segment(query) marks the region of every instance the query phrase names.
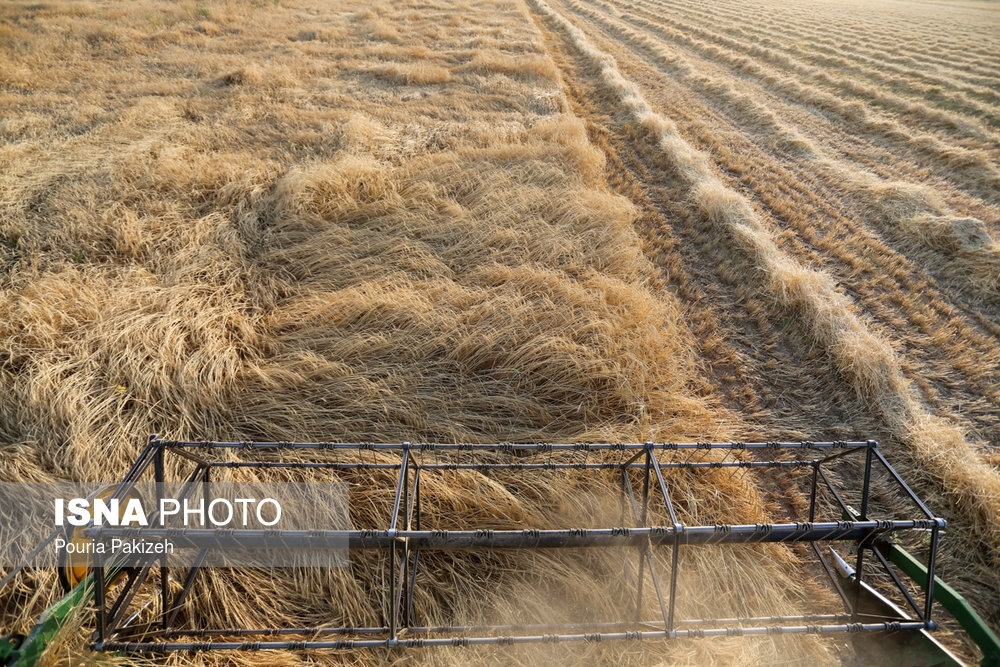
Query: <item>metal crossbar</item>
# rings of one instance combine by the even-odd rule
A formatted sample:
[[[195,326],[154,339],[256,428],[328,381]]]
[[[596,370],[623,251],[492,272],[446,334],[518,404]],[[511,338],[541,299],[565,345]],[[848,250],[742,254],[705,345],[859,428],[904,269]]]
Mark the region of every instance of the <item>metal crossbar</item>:
[[[104,586],[103,562],[95,562],[96,600],[95,650],[125,651],[308,649],[355,649],[371,647],[460,646],[546,642],[702,638],[749,635],[932,630],[933,589],[929,586],[920,605],[872,543],[889,534],[921,531],[930,533],[927,566],[933,582],[937,547],[945,521],[933,515],[882,455],[876,442],[509,444],[216,442],[172,441],[153,436],[114,494],[121,499],[153,467],[154,482],[164,483],[166,454],[192,465],[181,493],[184,498],[200,485],[208,493],[212,468],[395,470],[391,513],[383,526],[375,529],[288,531],[139,528],[147,539],[169,539],[181,547],[199,549],[199,559],[184,573],[180,592],[170,595],[171,566],[165,554],[139,563],[108,607]],[[178,611],[197,582],[201,556],[218,547],[223,536],[227,543],[255,549],[273,544],[314,549],[346,544],[352,549],[389,553],[383,625],[369,627],[273,628],[177,628]],[[632,588],[631,605],[617,620],[582,623],[533,623],[518,625],[421,625],[413,605],[421,552],[538,549],[616,548],[624,554],[623,574]],[[445,470],[465,470],[488,475],[497,471],[618,471],[622,506],[620,526],[538,529],[529,526],[502,530],[470,526],[457,530],[426,529],[420,524],[434,518],[421,511],[422,477]],[[846,606],[848,613],[709,619],[677,618],[679,554],[685,546],[777,542],[809,544]],[[671,494],[671,475],[677,471],[729,470],[734,474],[785,468],[810,470],[809,517],[780,523],[692,525],[683,523]],[[846,593],[819,545],[830,542],[853,543],[857,558],[855,580],[859,587],[865,572],[865,552],[876,551],[868,569],[885,571],[916,617],[874,617],[860,611],[857,598]],[[877,465],[918,512],[910,518],[868,516],[876,510],[870,501],[873,470]],[[159,570],[159,622],[133,627],[125,615],[152,569]],[[851,506],[829,472],[851,456],[864,458],[859,512]],[[662,618],[640,621],[647,569]],[[137,535],[136,528],[91,527],[86,533],[95,540]],[[285,452],[321,459],[304,461],[261,460],[261,455]],[[662,582],[654,551],[671,550],[666,578]],[[305,639],[274,641],[232,641],[239,637],[280,637],[289,635]],[[217,460],[217,456],[235,448],[252,460]],[[834,520],[817,518],[824,508],[841,512]],[[651,510],[670,523],[650,526]],[[381,454],[380,460],[364,460],[366,451]],[[723,460],[710,460],[713,452],[725,453]],[[383,460],[391,454],[400,457],[395,462]],[[588,460],[565,460],[583,454]],[[335,641],[318,638],[336,634]],[[174,640],[194,636],[198,641]]]

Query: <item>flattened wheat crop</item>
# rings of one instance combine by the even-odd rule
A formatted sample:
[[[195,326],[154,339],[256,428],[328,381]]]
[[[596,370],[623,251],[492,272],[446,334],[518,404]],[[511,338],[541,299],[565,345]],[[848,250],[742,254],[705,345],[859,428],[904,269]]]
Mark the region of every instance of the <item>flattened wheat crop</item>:
[[[737,0],[484,0],[320,3],[315,0],[31,3],[20,0],[0,6],[0,481],[118,479],[150,433],[191,440],[523,442],[878,439],[892,462],[950,524],[941,554],[942,571],[996,626],[1000,591],[1000,55],[996,38],[1000,10],[988,3]],[[618,557],[541,552],[429,557],[414,603],[429,624],[613,618],[627,605]],[[336,570],[208,571],[182,615],[215,627],[382,623],[383,603],[375,559],[353,554],[350,566]],[[615,524],[618,510],[615,480],[559,473],[532,478],[451,470],[427,482],[428,509],[458,526],[509,528]],[[749,547],[683,556],[677,613],[687,617],[823,613],[837,609],[838,598],[792,547]],[[432,663],[576,661],[607,664],[814,664],[838,661],[832,639],[769,637],[717,641],[449,649],[407,654],[406,660]],[[807,502],[799,479],[711,475],[673,480],[686,521],[764,523]],[[28,569],[0,594],[0,629],[24,632],[58,593],[53,572]],[[347,474],[354,526],[373,525],[392,508],[392,478]],[[382,663],[389,653],[238,655],[237,664]],[[54,664],[89,660],[87,618],[80,618],[47,657]],[[170,655],[169,664],[216,664],[230,659],[208,653]],[[948,644],[972,661],[976,650],[951,636]]]

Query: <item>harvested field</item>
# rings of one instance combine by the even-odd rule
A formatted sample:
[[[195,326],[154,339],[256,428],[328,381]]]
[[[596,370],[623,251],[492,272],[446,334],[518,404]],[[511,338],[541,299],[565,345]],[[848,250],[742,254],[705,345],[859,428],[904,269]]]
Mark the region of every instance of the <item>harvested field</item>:
[[[940,555],[942,575],[1000,627],[1000,415],[1000,10],[987,2],[835,2],[644,0],[459,0],[455,2],[141,2],[4,3],[0,14],[0,481],[118,479],[149,433],[189,440],[500,442],[879,440],[888,458],[949,525]],[[540,553],[429,559],[428,577],[451,596],[428,593],[416,602],[429,622],[516,622],[525,616],[604,616],[620,604],[619,564],[595,555]],[[835,638],[770,636],[722,641],[448,649],[411,654],[361,653],[174,654],[168,664],[330,664],[400,660],[447,664],[575,661],[612,664],[818,664],[852,659]],[[208,571],[203,594],[188,600],[184,612],[218,626],[380,622],[381,602],[367,557],[339,571]],[[726,616],[821,613],[840,604],[801,550],[771,544],[684,555],[678,613]],[[615,481],[552,473],[533,482],[459,470],[436,481],[441,513],[498,527],[549,526],[568,514],[595,525],[617,510]],[[766,522],[804,503],[802,478],[712,475],[674,480],[690,520]],[[29,569],[0,594],[0,630],[25,632],[58,593],[54,572]],[[351,521],[362,525],[391,508],[392,498],[356,476]],[[69,631],[49,656],[53,664],[76,664],[90,655],[83,631]],[[977,650],[945,621],[947,645],[971,661]]]

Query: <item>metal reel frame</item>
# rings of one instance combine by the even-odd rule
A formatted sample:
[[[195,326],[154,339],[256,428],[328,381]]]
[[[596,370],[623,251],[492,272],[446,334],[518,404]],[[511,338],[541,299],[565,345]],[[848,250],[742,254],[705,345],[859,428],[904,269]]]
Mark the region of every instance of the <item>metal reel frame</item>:
[[[106,600],[103,562],[95,562],[95,650],[155,652],[183,650],[340,649],[447,646],[617,640],[650,640],[809,633],[924,631],[937,627],[932,618],[936,556],[944,520],[934,515],[885,459],[876,442],[516,444],[197,442],[161,440],[154,434],[116,491],[124,495],[151,469],[155,482],[164,482],[164,455],[178,456],[191,468],[182,493],[189,493],[200,483],[207,491],[214,468],[392,470],[397,473],[391,513],[378,528],[338,531],[277,531],[265,537],[245,535],[247,546],[265,546],[268,539],[305,546],[318,539],[344,538],[352,549],[378,550],[389,555],[383,623],[376,627],[266,628],[220,628],[178,627],[178,613],[197,580],[200,558],[216,544],[217,530],[142,530],[151,538],[170,536],[199,551],[199,559],[181,575],[181,590],[170,596],[171,566],[167,555],[141,560],[114,600]],[[631,602],[618,619],[596,622],[480,626],[466,625],[431,626],[419,624],[413,605],[422,551],[463,550],[593,548],[622,550],[623,580],[631,586]],[[421,509],[421,478],[444,470],[539,472],[611,470],[620,480],[621,525],[591,528],[493,530],[471,525],[461,530],[426,529],[429,517]],[[759,618],[678,619],[676,605],[680,550],[697,545],[764,543],[771,542],[808,543],[848,612]],[[708,469],[743,474],[780,469],[802,469],[811,481],[809,515],[785,523],[693,525],[681,523],[668,481],[673,471]],[[892,584],[905,614],[873,617],[860,611],[857,595],[843,588],[821,543],[853,543],[857,584],[869,572],[877,571]],[[875,545],[878,538],[915,531],[929,536],[926,565],[930,578],[922,600],[918,600]],[[871,479],[876,469],[915,510],[911,518],[871,516]],[[154,570],[158,571],[159,614],[154,624],[136,627],[126,615],[139,588]],[[848,457],[862,458],[863,474],[855,508],[834,483],[829,471]],[[658,619],[639,618],[648,581],[661,611]],[[88,528],[90,539],[107,540],[136,529]],[[652,554],[658,549],[670,554],[665,579]],[[264,460],[292,449],[302,461]],[[370,451],[399,457],[392,464],[365,457]],[[669,519],[669,525],[648,525],[651,510]],[[220,453],[240,451],[246,460],[218,460]],[[638,473],[641,488],[637,489],[632,477]]]

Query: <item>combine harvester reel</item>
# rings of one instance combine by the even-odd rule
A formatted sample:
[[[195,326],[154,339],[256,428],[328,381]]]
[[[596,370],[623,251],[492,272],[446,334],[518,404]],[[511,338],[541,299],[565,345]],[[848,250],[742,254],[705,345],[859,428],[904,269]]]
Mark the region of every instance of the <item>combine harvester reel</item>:
[[[184,600],[198,584],[199,561],[182,568],[165,556],[145,556],[128,563],[98,562],[85,571],[75,562],[62,577],[75,587],[45,614],[30,636],[15,649],[16,637],[0,653],[0,664],[31,665],[60,624],[93,596],[94,650],[139,653],[200,650],[334,650],[518,644],[536,642],[661,641],[759,635],[852,633],[852,637],[872,636],[908,665],[962,664],[928,634],[937,626],[931,615],[936,597],[943,601],[988,656],[1000,654],[1000,642],[964,601],[935,576],[935,562],[945,521],[933,514],[884,458],[875,441],[803,443],[476,444],[398,444],[183,442],[152,438],[114,495],[124,499],[140,481],[164,482],[165,457],[179,457],[187,479],[184,493],[210,485],[215,468],[330,470],[371,473],[369,485],[390,470],[395,477],[392,510],[381,525],[347,530],[269,531],[140,529],[147,539],[173,538],[204,555],[224,538],[252,548],[294,544],[309,548],[341,542],[353,550],[375,550],[385,554],[371,580],[388,582],[383,593],[384,618],[378,627],[338,627],[204,628],[194,618],[177,619]],[[622,556],[622,590],[632,590],[617,618],[514,625],[422,625],[413,592],[421,587],[421,554],[445,550],[456,552],[579,548],[613,550]],[[843,604],[845,612],[756,618],[686,618],[678,614],[679,576],[685,550],[775,542],[806,544]],[[620,488],[621,518],[618,525],[540,529],[528,525],[504,530],[472,525],[449,531],[427,508],[427,476],[450,470],[472,470],[483,475],[613,475]],[[808,514],[782,523],[694,525],[685,522],[671,489],[676,476],[708,473],[742,475],[783,471],[797,474],[809,496]],[[136,534],[136,528],[88,527],[85,539],[104,541]],[[876,505],[872,488],[906,502],[912,511],[906,517]],[[641,619],[644,596],[654,595],[658,615]],[[833,480],[854,478],[855,483],[841,489]],[[925,556],[919,560],[903,549],[903,544]],[[179,577],[180,586],[170,587],[170,578]]]

